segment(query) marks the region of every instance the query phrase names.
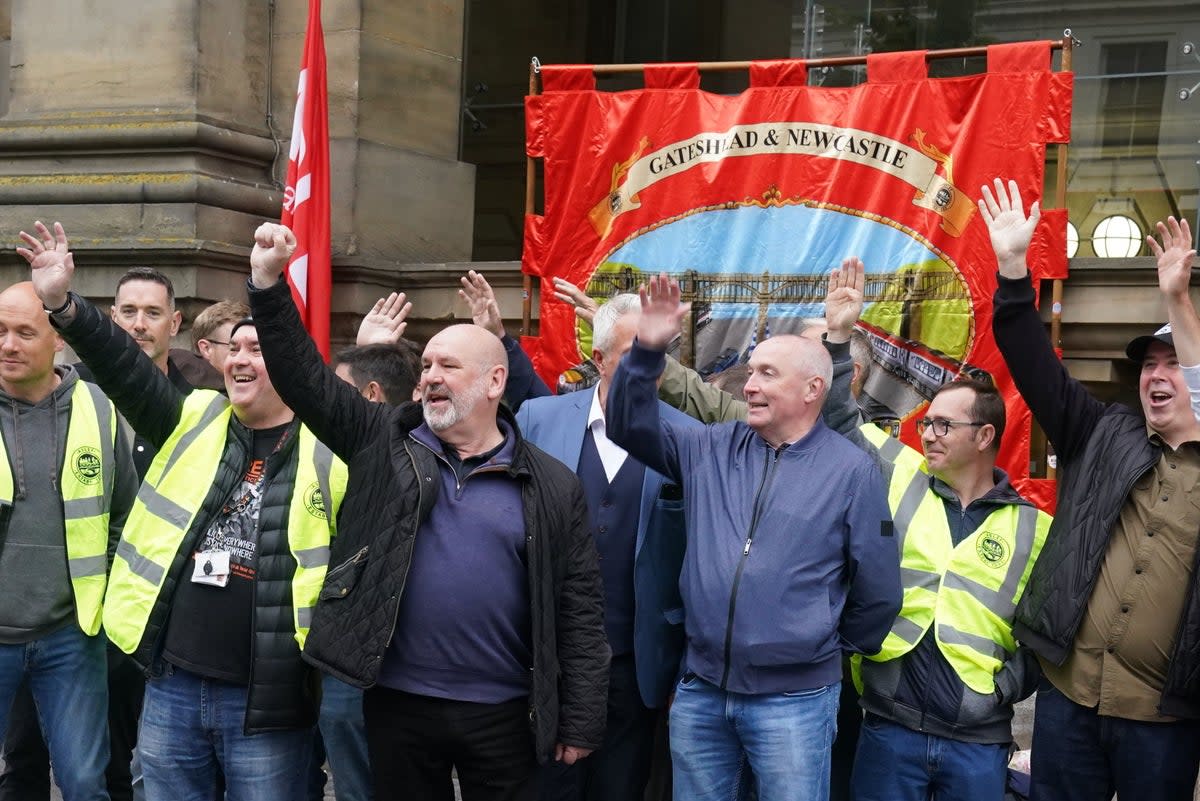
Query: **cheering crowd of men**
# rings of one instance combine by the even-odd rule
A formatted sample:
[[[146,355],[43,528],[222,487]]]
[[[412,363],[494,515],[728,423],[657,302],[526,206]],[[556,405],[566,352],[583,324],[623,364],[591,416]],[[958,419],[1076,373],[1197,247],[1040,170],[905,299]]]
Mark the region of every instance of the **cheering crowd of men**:
[[[665,354],[689,308],[666,275],[593,309],[574,286],[555,287],[592,324],[595,386],[553,397],[504,325],[490,286],[475,272],[461,282],[475,325],[449,325],[421,348],[404,339],[405,296],[382,298],[365,318],[358,340],[328,367],[305,332],[282,273],[297,243],[288,228],[267,222],[256,231],[245,302],[218,302],[194,321],[191,352],[168,350],[181,324],[169,278],[142,268],[123,277],[108,315],[71,290],[75,261],[62,225],[20,233],[32,278],[0,291],[0,736],[6,734],[0,798],[47,799],[47,758],[66,801],[143,798],[153,801],[304,801],[319,796],[327,758],[339,801],[433,799],[474,801],[815,799],[1003,801],[1007,787],[1014,704],[1036,693],[1031,796],[1036,801],[1191,801],[1200,763],[1200,422],[1200,321],[1188,292],[1195,253],[1188,224],[1169,218],[1150,239],[1170,323],[1129,343],[1126,355],[1140,365],[1139,408],[1099,402],[1061,366],[1042,327],[1026,255],[1040,211],[998,178],[978,200],[999,268],[991,325],[1011,376],[1059,456],[1059,493],[1054,520],[1020,495],[996,461],[1006,424],[1004,399],[990,382],[960,377],[940,388],[916,425],[923,450],[907,448],[858,404],[871,359],[853,329],[863,310],[864,262],[850,257],[830,273],[823,335],[768,337],[750,353],[743,386],[708,386]],[[82,364],[54,365],[66,342]]]

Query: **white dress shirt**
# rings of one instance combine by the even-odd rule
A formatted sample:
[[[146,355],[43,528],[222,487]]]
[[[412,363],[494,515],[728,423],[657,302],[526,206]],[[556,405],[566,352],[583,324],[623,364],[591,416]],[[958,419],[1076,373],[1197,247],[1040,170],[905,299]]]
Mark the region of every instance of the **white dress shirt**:
[[[594,393],[587,424],[592,433],[597,452],[604,468],[608,482],[611,483],[628,456],[627,451],[611,441],[606,434],[606,425],[604,415],[600,405],[600,391],[598,387]]]

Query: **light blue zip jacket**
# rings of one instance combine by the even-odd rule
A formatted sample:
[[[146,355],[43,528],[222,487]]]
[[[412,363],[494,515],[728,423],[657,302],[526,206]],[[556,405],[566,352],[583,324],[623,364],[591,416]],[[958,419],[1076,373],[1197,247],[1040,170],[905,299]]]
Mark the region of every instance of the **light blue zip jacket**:
[[[660,416],[656,396],[656,380],[664,365],[663,354],[635,344],[616,372],[606,407],[608,436],[649,467],[680,482],[684,489],[687,548],[680,580],[687,639],[686,667],[705,681],[735,693],[760,694],[800,691],[829,685],[842,679],[842,651],[876,653],[901,607],[899,560],[881,475],[869,457],[819,420],[805,437],[777,451],[744,422],[682,427]]]

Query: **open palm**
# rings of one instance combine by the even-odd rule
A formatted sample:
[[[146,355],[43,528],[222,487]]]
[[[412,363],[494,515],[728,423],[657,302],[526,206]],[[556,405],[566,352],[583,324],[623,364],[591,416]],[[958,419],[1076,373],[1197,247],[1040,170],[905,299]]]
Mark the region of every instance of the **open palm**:
[[[855,257],[844,259],[840,268],[832,271],[829,278],[825,307],[826,324],[830,332],[848,332],[861,315],[863,307],[863,293],[865,282],[865,267],[862,261]]]
[[[998,178],[994,178],[994,193],[986,184],[981,189],[982,197],[978,203],[981,214],[988,228],[993,249],[1002,272],[1008,267],[1013,271],[1019,263],[1021,272],[1025,269],[1024,262],[1027,251],[1040,216],[1039,202],[1031,204],[1028,217],[1024,210],[1019,189],[1015,181],[1010,180],[1007,186]]]
[[[1190,228],[1186,219],[1178,220],[1169,216],[1166,222],[1158,222],[1156,227],[1162,240],[1161,246],[1153,235],[1147,237],[1147,242],[1156,259],[1160,289],[1167,295],[1182,294],[1188,292],[1192,268],[1196,255],[1196,250],[1192,248],[1192,238]]]
[[[32,269],[31,278],[35,290],[44,305],[50,308],[58,308],[66,302],[74,270],[73,258],[63,226],[56,221],[53,233],[39,220],[35,225],[35,235],[21,230],[19,236],[29,247],[17,247],[17,253],[27,260]]]
[[[679,283],[664,273],[650,279],[647,285],[639,288],[642,310],[637,334],[639,342],[646,347],[658,350],[665,350],[673,338],[680,332],[682,319],[691,308],[691,303],[681,303],[681,293]]]

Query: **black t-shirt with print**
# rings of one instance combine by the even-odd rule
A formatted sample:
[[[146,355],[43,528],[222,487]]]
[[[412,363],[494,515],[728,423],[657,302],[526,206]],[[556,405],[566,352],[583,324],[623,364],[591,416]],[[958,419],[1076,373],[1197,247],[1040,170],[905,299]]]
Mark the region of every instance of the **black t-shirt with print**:
[[[268,457],[275,452],[286,425],[253,431],[252,459],[244,475],[197,544],[196,552],[229,552],[229,581],[223,588],[192,581],[197,554],[192,555],[180,576],[168,625],[163,656],[168,662],[200,675],[239,684],[248,684],[250,676],[255,572],[257,566],[258,522],[262,499],[269,478],[266,474]]]

